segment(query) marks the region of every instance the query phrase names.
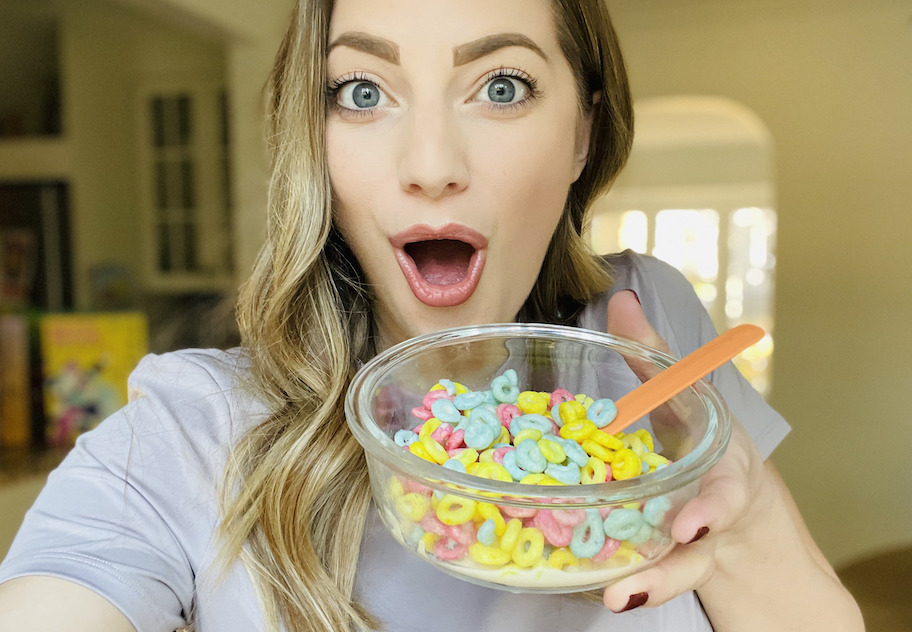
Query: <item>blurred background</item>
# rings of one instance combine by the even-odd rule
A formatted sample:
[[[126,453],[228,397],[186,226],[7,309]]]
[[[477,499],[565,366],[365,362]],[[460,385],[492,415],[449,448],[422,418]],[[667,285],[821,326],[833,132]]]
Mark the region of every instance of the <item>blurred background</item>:
[[[743,321],[762,325],[770,334],[739,365],[794,429],[774,456],[822,550],[864,602],[870,630],[912,630],[912,609],[895,591],[912,575],[912,421],[904,388],[912,375],[912,253],[912,5],[906,0],[719,0],[607,0],[627,59],[637,110],[635,150],[615,189],[596,203],[590,232],[598,252],[629,248],[657,255],[684,271],[721,330]],[[52,464],[74,436],[120,402],[123,378],[139,355],[189,346],[236,345],[232,301],[262,242],[268,166],[263,143],[261,90],[289,13],[290,0],[0,0],[0,383],[0,555]]]

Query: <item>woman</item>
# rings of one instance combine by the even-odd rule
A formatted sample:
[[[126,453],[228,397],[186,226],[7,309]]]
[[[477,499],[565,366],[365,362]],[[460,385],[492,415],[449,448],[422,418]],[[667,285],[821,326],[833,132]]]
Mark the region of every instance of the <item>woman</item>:
[[[602,605],[567,596],[524,596],[480,588],[441,574],[395,545],[371,512],[363,455],[342,420],[342,399],[357,364],[398,341],[449,326],[520,319],[575,324],[627,335],[680,354],[688,352],[713,335],[708,319],[682,277],[652,259],[622,254],[610,267],[589,254],[581,237],[585,207],[613,181],[629,151],[633,121],[623,64],[604,6],[593,0],[338,0],[333,3],[301,0],[277,59],[272,79],[271,136],[274,160],[269,237],[239,306],[244,352],[186,352],[145,359],[131,380],[135,401],[81,441],[41,494],[0,573],[0,624],[42,630],[170,630],[193,623],[198,630],[320,630],[362,629],[770,630],[862,630],[857,609],[807,534],[782,482],[763,459],[788,429],[730,367],[716,373],[715,382],[747,429],[738,426],[730,449],[674,524],[675,552],[655,567],[609,587]]]

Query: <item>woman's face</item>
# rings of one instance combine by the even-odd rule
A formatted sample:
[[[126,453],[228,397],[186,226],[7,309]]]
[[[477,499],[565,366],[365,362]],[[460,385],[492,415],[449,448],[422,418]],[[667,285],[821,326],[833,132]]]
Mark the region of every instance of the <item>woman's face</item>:
[[[329,110],[327,114],[326,149],[333,192],[336,224],[359,261],[375,295],[374,313],[383,346],[446,327],[513,320],[532,288],[571,186],[584,166],[588,144],[589,123],[580,116],[574,74],[559,48],[550,0],[337,0],[330,25],[328,62]]]

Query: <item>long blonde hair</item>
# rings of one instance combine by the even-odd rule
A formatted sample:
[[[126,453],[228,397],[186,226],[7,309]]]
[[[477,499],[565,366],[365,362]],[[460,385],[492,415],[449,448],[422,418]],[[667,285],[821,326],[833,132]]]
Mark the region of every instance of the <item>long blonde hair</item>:
[[[268,629],[277,630],[281,621],[289,630],[315,632],[376,629],[378,623],[352,599],[359,548],[370,498],[364,454],[348,430],[343,413],[343,397],[358,362],[373,356],[371,300],[357,262],[332,224],[332,198],[324,153],[326,54],[332,0],[299,0],[278,53],[269,84],[269,137],[272,159],[267,239],[238,302],[238,320],[243,343],[249,354],[256,388],[270,408],[271,417],[251,431],[235,447],[227,465],[223,488],[221,533],[224,560],[242,559],[263,603]],[[551,243],[536,284],[518,316],[518,320],[573,323],[587,300],[610,285],[609,270],[589,250],[582,237],[587,206],[609,185],[626,161],[632,137],[632,111],[623,60],[607,12],[600,0],[552,0],[560,44],[577,77],[581,107],[594,115],[588,163],[569,193],[565,211]]]

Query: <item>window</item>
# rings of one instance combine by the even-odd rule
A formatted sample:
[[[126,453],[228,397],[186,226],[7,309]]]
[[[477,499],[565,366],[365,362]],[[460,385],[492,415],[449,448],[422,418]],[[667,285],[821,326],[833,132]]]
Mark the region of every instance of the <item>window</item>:
[[[761,393],[769,394],[772,364],[776,218],[774,207],[769,135],[753,114],[726,100],[700,97],[676,97],[649,101],[637,106],[637,128],[631,160],[612,190],[595,204],[591,229],[592,246],[600,254],[628,249],[651,254],[677,268],[687,277],[720,331],[748,321],[764,328],[769,335],[739,356],[735,363]]]
[[[150,246],[147,259],[147,284],[151,289],[161,291],[194,291],[217,290],[231,282],[229,229],[230,213],[226,103],[223,90],[216,85],[201,83],[187,86],[147,87],[143,92],[141,104],[145,144],[143,155],[146,215]]]

